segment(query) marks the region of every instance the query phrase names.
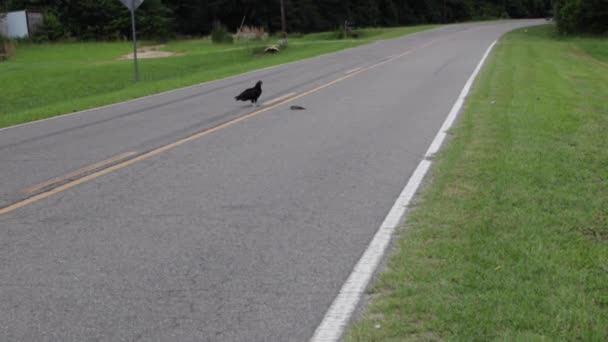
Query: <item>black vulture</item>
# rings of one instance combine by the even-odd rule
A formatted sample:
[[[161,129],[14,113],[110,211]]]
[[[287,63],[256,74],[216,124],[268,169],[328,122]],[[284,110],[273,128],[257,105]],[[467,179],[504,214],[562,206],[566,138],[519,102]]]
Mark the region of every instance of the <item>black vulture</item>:
[[[262,92],[262,87],[261,89],[262,81],[258,81],[254,87],[253,88],[249,88],[243,91],[242,93],[235,97],[235,100],[246,101],[251,101],[253,105],[254,104],[257,104],[257,101],[260,96]]]

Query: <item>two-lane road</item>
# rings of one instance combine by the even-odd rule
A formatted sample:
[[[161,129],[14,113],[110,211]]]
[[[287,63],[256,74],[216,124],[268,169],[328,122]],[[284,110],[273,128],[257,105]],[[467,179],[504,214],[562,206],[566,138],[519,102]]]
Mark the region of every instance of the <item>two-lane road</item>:
[[[309,339],[432,140],[474,68],[489,45],[507,31],[543,21],[504,21],[447,26],[398,39],[388,40],[336,53],[76,114],[0,130],[0,262],[0,340],[13,341],[304,341]],[[233,96],[259,79],[264,80],[263,106],[256,108],[234,102]],[[307,110],[291,111],[291,104],[303,105]]]

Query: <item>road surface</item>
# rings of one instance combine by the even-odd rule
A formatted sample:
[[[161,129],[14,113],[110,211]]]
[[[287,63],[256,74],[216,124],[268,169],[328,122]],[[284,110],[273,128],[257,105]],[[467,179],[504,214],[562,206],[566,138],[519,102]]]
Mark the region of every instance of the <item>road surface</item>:
[[[461,89],[489,45],[507,31],[543,21],[504,21],[454,25],[343,51],[81,113],[0,130],[0,268],[0,339],[7,341],[305,341],[309,339],[445,119]],[[234,102],[233,97],[259,79],[264,82],[261,108]],[[307,110],[291,111],[290,105],[301,105]]]

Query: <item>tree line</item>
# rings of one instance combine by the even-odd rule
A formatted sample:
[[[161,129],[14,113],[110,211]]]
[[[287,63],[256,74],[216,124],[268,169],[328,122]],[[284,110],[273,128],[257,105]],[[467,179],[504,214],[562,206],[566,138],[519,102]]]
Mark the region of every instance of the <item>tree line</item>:
[[[308,32],[336,30],[347,20],[357,26],[391,26],[430,23],[446,23],[480,19],[546,17],[556,10],[559,27],[565,32],[585,31],[602,32],[606,30],[606,16],[608,0],[308,0],[284,0],[288,32]],[[269,32],[281,31],[280,0],[146,0],[137,12],[138,34],[146,38],[166,38],[177,35],[199,36],[209,34],[214,24],[218,22],[234,32],[244,20],[245,25],[262,27]],[[79,39],[119,39],[130,36],[130,17],[128,11],[119,0],[0,0],[0,10],[20,10],[25,8],[45,12],[45,25],[38,35],[48,39],[57,39],[73,37]]]
[[[560,32],[567,33],[574,33],[581,32],[599,34],[608,34],[608,0],[554,0],[554,6],[555,18]]]

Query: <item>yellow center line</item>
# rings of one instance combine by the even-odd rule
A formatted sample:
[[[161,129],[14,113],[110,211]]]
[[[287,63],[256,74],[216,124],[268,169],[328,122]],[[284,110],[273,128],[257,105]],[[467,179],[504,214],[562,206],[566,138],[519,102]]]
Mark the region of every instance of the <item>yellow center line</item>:
[[[295,92],[290,92],[292,93],[289,93],[271,100],[267,101],[263,103],[263,106],[268,106],[273,104],[290,97],[296,94]]]
[[[27,193],[33,193],[66,180],[70,179],[102,167],[113,163],[126,158],[137,153],[135,151],[129,151],[97,163],[83,167],[74,171],[68,173],[62,176],[57,177],[41,183],[34,185],[22,190],[22,192]]]
[[[347,75],[359,70],[362,69],[362,66],[360,66],[349,70],[343,73]]]
[[[408,50],[400,54],[367,67],[361,68],[348,74],[311,89],[298,95],[289,97],[285,99],[277,100],[278,102],[219,125],[200,132],[167,145],[155,149],[128,160],[117,163],[107,168],[97,171],[44,192],[38,194],[0,209],[0,215],[3,215],[61,192],[81,184],[118,170],[186,143],[197,139],[273,109],[287,103],[311,94],[335,84],[395,60],[401,57],[422,49],[434,44],[442,38],[438,38],[417,48]]]

